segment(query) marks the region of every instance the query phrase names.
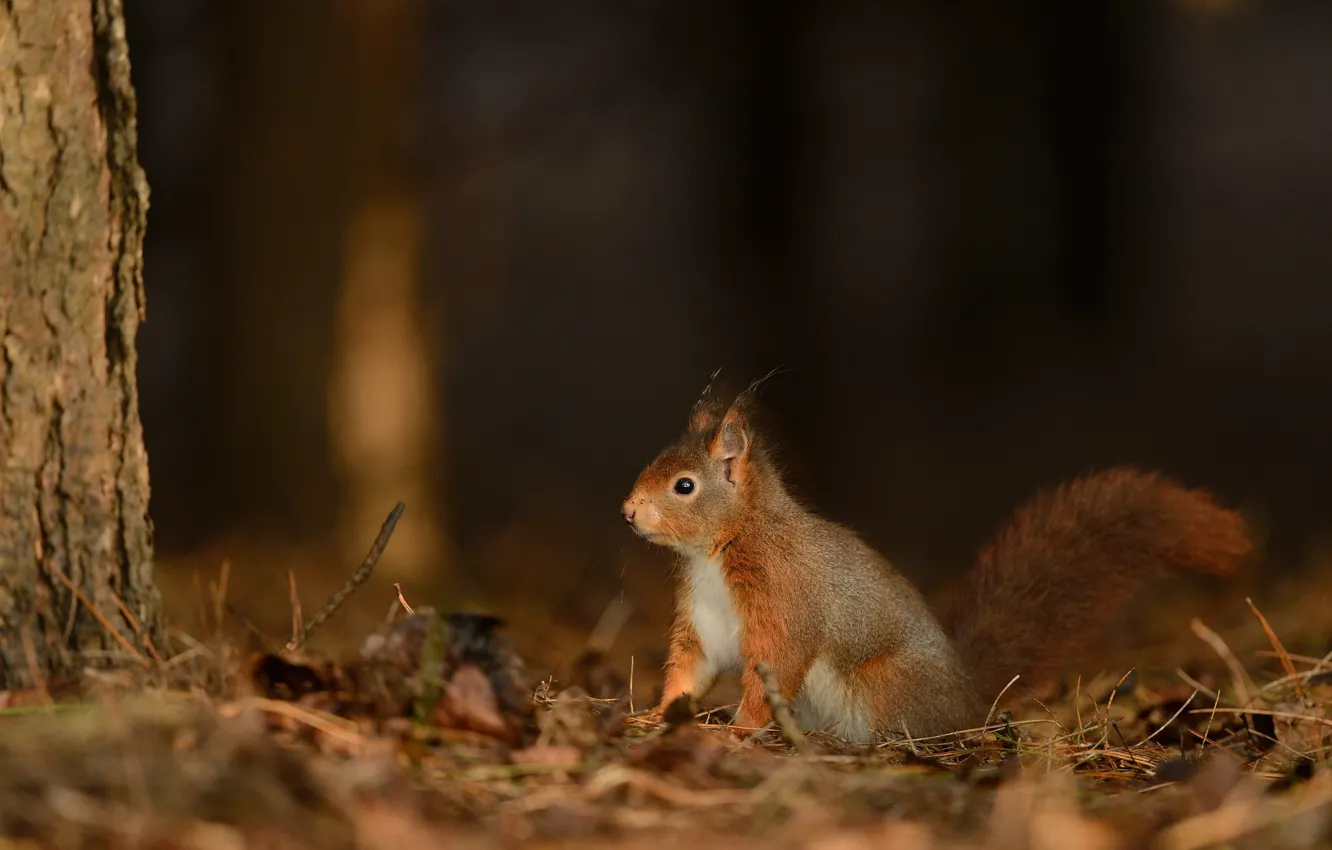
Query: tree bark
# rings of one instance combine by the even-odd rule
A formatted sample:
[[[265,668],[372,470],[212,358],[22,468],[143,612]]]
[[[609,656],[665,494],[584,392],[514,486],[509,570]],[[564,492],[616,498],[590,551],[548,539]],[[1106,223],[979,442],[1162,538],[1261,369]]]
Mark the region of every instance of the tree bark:
[[[121,0],[8,0],[0,5],[0,456],[0,688],[32,687],[37,678],[50,682],[75,681],[84,667],[105,665],[134,652],[145,654],[146,640],[161,647],[161,604],[153,583],[148,467],[138,409],[135,338],[144,314],[142,247],[148,202],[147,183],[137,161],[135,111]]]

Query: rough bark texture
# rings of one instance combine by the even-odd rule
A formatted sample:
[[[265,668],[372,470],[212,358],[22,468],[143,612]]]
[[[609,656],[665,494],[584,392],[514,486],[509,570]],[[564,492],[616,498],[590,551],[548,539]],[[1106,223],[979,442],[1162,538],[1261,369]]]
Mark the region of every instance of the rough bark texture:
[[[138,410],[135,339],[143,314],[142,247],[149,190],[136,158],[135,108],[120,0],[0,0],[0,457],[0,688],[30,686],[35,665],[46,678],[61,680],[127,653],[102,621],[137,647],[145,645],[129,618],[160,647],[161,605],[153,584],[148,468]],[[75,582],[100,619],[68,589],[60,574]]]

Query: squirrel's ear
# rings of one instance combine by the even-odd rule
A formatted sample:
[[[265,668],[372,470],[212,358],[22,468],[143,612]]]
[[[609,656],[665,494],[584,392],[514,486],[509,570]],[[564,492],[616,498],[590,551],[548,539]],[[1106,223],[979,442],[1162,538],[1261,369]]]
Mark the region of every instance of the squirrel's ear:
[[[749,425],[745,417],[733,406],[723,418],[709,442],[708,449],[713,459],[724,462],[727,481],[734,487],[747,476],[749,461],[749,452],[752,440]]]

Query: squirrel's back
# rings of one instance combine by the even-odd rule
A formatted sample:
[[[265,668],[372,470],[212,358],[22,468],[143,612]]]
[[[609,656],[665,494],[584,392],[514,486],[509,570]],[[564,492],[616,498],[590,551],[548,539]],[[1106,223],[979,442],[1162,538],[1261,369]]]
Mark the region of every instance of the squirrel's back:
[[[1253,548],[1246,522],[1237,512],[1219,506],[1206,491],[1184,487],[1161,474],[1119,468],[1084,476],[1037,495],[1020,509],[981,552],[946,620],[955,648],[971,672],[982,697],[989,701],[1017,674],[1028,687],[1066,671],[1121,613],[1132,597],[1148,580],[1177,570],[1228,576]]]
[[[796,701],[802,726],[829,729],[854,740],[866,740],[873,730],[931,736],[973,723],[978,705],[967,671],[919,589],[852,530],[800,508],[789,515],[791,537],[798,542],[791,565],[800,573],[801,605],[794,617],[817,619],[818,657]]]

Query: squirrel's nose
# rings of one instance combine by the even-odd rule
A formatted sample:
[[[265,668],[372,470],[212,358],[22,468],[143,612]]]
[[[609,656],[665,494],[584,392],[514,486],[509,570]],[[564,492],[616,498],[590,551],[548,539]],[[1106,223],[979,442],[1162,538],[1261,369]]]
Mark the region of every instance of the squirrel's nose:
[[[636,511],[630,507],[626,507],[623,511],[623,515],[626,522],[632,524],[635,516]]]

